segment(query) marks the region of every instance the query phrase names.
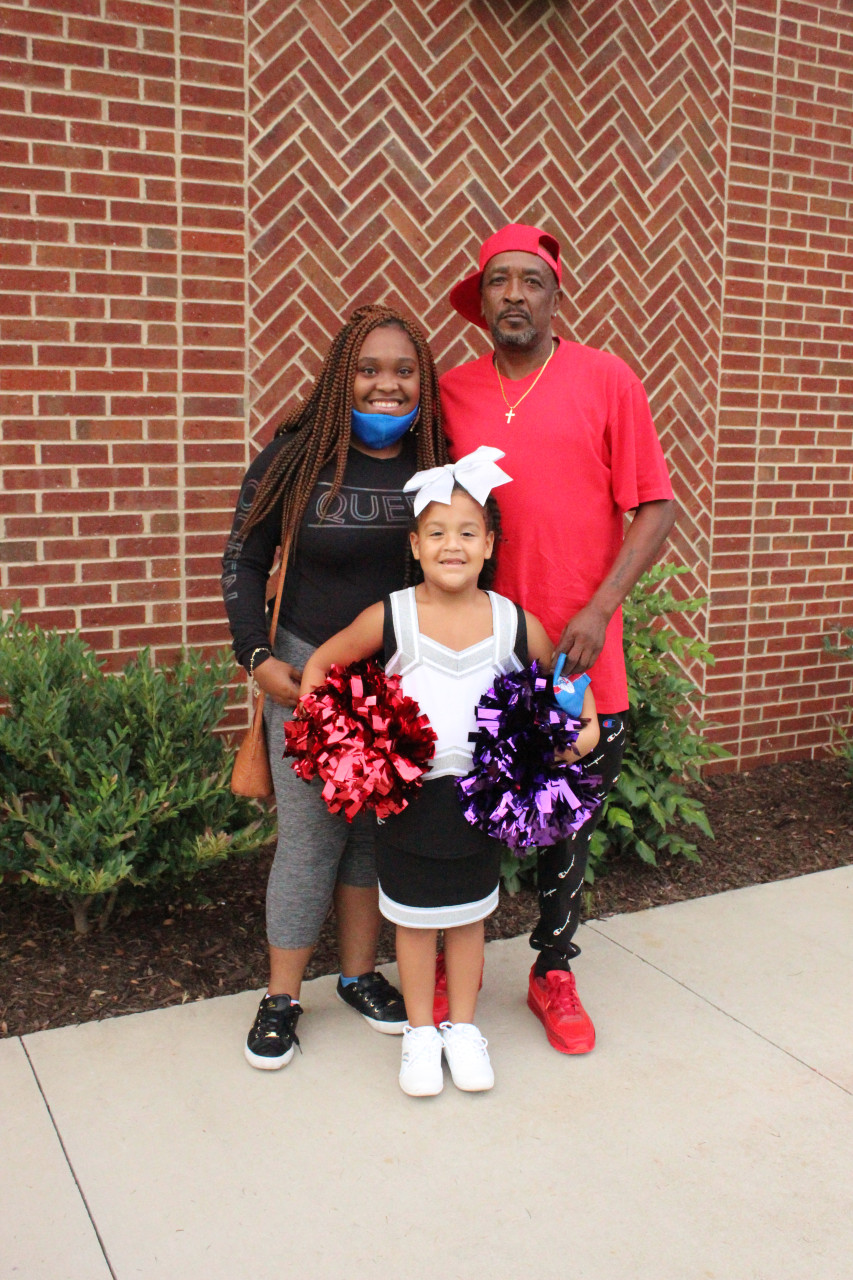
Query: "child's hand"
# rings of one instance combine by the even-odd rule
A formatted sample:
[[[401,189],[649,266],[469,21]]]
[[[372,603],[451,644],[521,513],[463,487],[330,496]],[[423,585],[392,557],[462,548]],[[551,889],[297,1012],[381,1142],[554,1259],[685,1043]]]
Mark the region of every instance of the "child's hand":
[[[311,693],[324,682],[325,677],[325,673],[319,673],[319,679],[316,671],[310,672],[307,666],[303,672],[299,693],[300,700],[304,698]]]
[[[583,674],[572,681],[560,676],[565,662],[565,655],[560,653],[555,669],[553,679],[555,702],[574,719],[580,720],[581,727],[576,739],[564,753],[557,753],[557,758],[569,763],[574,763],[591,753],[599,741],[600,732],[596,707],[589,676]]]
[[[581,728],[575,741],[568,746],[563,752],[555,751],[555,757],[558,761],[566,763],[575,763],[589,754],[596,744],[598,739],[598,728],[596,723],[592,732],[588,732],[591,723],[587,720],[581,720]]]

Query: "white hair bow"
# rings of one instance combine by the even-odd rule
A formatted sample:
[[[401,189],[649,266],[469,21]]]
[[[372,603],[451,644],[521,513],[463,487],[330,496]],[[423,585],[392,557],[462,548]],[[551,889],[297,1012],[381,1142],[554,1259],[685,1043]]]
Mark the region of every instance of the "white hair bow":
[[[417,472],[404,484],[404,492],[416,492],[414,503],[414,516],[418,516],[429,503],[435,502],[450,505],[454,482],[464,488],[482,506],[493,489],[511,480],[510,476],[496,465],[496,460],[505,456],[503,451],[494,447],[481,446],[454,463]]]

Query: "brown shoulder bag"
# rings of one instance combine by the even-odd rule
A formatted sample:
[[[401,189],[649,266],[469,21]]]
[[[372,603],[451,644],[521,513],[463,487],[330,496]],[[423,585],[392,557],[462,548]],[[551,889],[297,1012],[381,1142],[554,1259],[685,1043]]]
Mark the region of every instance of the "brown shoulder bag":
[[[231,779],[231,789],[234,794],[255,799],[264,799],[273,795],[274,789],[263,715],[265,696],[264,691],[258,691],[255,703],[252,724],[243,739],[235,757]],[[290,542],[283,550],[270,631],[270,648],[274,653],[274,644],[281,602]]]

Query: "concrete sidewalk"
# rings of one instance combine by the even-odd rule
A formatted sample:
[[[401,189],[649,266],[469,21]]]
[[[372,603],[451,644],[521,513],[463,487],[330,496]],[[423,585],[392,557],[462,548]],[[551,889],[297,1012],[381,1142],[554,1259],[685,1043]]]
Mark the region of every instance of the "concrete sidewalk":
[[[595,1052],[577,1059],[554,1053],[524,1002],[531,953],[524,938],[490,944],[478,1022],[488,1038],[498,1084],[490,1094],[462,1095],[449,1081],[437,1099],[409,1099],[397,1087],[400,1039],[375,1034],[336,999],[331,977],[307,985],[300,1031],[304,1053],[279,1073],[253,1072],[242,1058],[242,1042],[257,1005],[257,992],[0,1042],[3,1149],[0,1183],[0,1277],[30,1280],[282,1280],[293,1275],[309,1280],[515,1280],[520,1276],[573,1280],[841,1280],[853,1273],[853,866],[588,924],[582,930],[578,988],[599,1030]]]

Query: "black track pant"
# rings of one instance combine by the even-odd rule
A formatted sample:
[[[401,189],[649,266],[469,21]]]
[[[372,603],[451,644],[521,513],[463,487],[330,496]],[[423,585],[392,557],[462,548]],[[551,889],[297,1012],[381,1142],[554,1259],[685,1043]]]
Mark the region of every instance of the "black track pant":
[[[601,805],[586,823],[571,837],[539,850],[537,865],[540,919],[530,939],[530,946],[543,953],[549,968],[568,968],[568,961],[581,953],[572,940],[579,924],[582,901],[582,891],[591,837],[601,817]],[[624,752],[627,712],[599,716],[600,740],[585,766],[590,775],[601,775],[600,797],[604,799],[618,777]]]

